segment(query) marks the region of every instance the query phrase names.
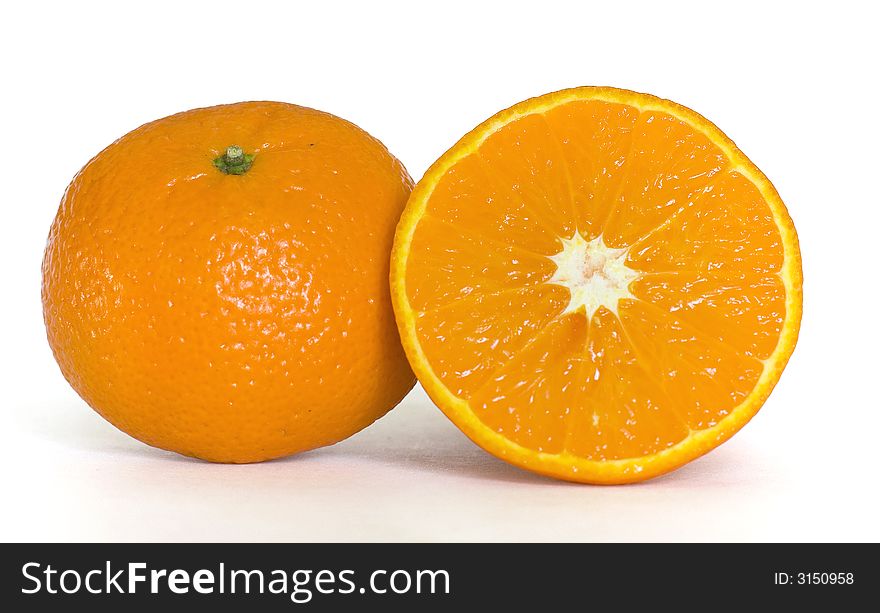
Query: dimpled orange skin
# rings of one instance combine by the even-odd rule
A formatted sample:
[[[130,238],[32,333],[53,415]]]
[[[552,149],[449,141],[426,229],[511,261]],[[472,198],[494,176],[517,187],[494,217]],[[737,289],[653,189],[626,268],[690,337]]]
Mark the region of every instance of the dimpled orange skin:
[[[388,263],[394,228],[413,185],[405,169],[382,144],[351,123],[319,111],[283,103],[249,102],[187,111],[140,127],[109,146],[83,168],[67,189],[51,229],[43,265],[42,297],[49,342],[65,377],[88,404],[118,428],[149,445],[216,462],[257,462],[332,444],[364,428],[396,405],[415,383],[400,343],[389,298]],[[232,144],[255,156],[251,168],[242,175],[224,174],[211,163]]]

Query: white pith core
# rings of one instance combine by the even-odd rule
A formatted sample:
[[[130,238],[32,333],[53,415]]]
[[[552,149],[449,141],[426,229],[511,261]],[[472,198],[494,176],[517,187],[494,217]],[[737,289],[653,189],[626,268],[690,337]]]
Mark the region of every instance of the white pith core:
[[[570,301],[563,313],[573,313],[583,308],[588,318],[592,317],[602,305],[616,315],[620,298],[636,298],[629,290],[630,283],[641,275],[625,265],[627,249],[613,249],[606,246],[601,235],[588,242],[577,232],[571,239],[562,239],[562,250],[549,258],[556,264],[557,269],[547,282],[564,286],[570,291]]]

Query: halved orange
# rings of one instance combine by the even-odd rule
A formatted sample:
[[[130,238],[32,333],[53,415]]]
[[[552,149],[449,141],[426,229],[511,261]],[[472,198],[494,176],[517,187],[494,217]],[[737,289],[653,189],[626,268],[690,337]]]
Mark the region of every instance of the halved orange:
[[[580,87],[524,101],[482,123],[446,152],[417,184],[397,229],[391,264],[392,297],[398,324],[410,363],[430,397],[463,432],[486,450],[516,465],[557,478],[592,483],[623,483],[643,480],[679,467],[727,440],[758,411],[778,379],[795,345],[802,313],[801,262],[796,232],[785,206],[769,180],[717,127],[691,109],[656,97],[613,88]]]

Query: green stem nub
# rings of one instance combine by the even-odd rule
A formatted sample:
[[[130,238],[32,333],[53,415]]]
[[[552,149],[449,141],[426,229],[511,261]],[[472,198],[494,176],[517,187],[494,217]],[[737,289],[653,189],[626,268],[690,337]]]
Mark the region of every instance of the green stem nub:
[[[226,152],[213,160],[214,166],[224,173],[234,175],[241,175],[247,172],[250,168],[253,162],[254,156],[251,154],[246,154],[240,146],[232,145],[226,148]]]

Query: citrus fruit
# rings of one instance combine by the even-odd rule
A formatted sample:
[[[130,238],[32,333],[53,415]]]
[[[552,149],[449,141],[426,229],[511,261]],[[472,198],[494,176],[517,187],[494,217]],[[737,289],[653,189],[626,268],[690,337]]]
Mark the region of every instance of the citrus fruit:
[[[388,259],[395,225],[413,185],[404,168],[381,143],[351,123],[319,111],[284,103],[250,102],[192,110],[142,126],[106,148],[80,171],[67,189],[51,229],[44,259],[42,297],[49,342],[65,377],[86,402],[118,428],[148,444],[214,462],[248,462],[266,460],[334,443],[369,425],[395,405],[415,383],[400,344],[389,298]]]
[[[769,181],[718,128],[690,109],[656,97],[612,88],[581,87],[524,101],[480,124],[442,156],[415,187],[397,229],[392,258],[392,298],[405,349],[415,373],[433,400],[473,441],[499,457],[524,468],[563,479],[595,483],[622,483],[642,480],[675,469],[728,439],[756,413],[779,378],[795,344],[801,313],[801,262],[795,229],[782,201]]]

